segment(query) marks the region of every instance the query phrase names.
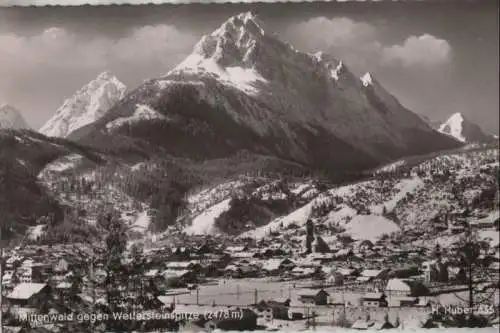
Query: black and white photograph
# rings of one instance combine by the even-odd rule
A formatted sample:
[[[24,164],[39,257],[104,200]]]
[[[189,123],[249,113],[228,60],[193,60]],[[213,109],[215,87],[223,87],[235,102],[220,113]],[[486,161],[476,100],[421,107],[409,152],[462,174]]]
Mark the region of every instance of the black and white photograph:
[[[499,63],[498,0],[376,1],[152,4],[64,3],[49,7],[39,1],[0,1],[0,333],[307,332],[389,331],[442,333],[497,333],[500,324]]]

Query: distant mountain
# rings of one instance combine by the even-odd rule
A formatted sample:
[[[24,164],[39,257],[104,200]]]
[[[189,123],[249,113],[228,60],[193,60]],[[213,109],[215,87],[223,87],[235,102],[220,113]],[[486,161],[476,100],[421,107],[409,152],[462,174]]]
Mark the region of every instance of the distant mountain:
[[[443,123],[439,126],[438,131],[442,133],[446,134],[452,137],[461,142],[468,143],[475,143],[488,142],[495,138],[494,137],[483,132],[480,127],[469,120],[460,113],[456,113],[451,116]]]
[[[111,147],[134,141],[143,146],[157,147],[175,156],[201,160],[228,157],[242,150],[291,161],[313,168],[333,170],[361,170],[403,156],[457,147],[459,143],[435,131],[418,116],[404,107],[370,73],[358,78],[340,61],[324,53],[308,54],[300,52],[262,29],[257,18],[252,13],[243,13],[230,18],[212,33],[203,37],[184,61],[164,76],[146,82],[119,101],[99,120],[74,132],[70,138],[89,144]]]
[[[77,91],[75,95],[65,101],[63,105],[57,110],[55,114],[40,130],[41,133],[53,137],[66,137],[79,128],[100,119],[114,104],[124,96],[126,89],[125,85],[109,72],[103,72],[95,79]]]
[[[20,111],[13,107],[9,105],[2,105],[0,108],[0,129],[26,129],[30,127],[27,124]]]

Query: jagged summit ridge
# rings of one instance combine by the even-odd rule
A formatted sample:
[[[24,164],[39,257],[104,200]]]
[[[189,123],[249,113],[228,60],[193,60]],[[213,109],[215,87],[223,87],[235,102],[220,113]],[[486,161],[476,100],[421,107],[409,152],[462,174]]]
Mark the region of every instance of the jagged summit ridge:
[[[6,104],[2,104],[0,107],[0,129],[25,129],[29,128],[24,118],[19,110],[10,105]]]
[[[126,86],[120,81],[110,71],[105,71],[100,74],[93,80],[80,89],[70,98],[64,101],[63,105],[57,110],[55,114],[39,131],[47,136],[62,137],[66,137],[79,128],[91,123],[99,119],[119,100],[124,97],[126,90]]]
[[[315,74],[319,70],[329,80],[338,81],[344,76],[353,81],[353,76],[342,62],[330,55],[323,52],[309,54],[298,51],[291,45],[274,37],[270,34],[266,34],[257,16],[250,12],[246,12],[231,17],[212,33],[203,36],[195,46],[192,53],[182,62],[165,76],[169,76],[173,74],[189,74],[202,75],[214,77],[222,81],[227,85],[255,95],[264,90],[269,90],[272,82],[282,82],[290,79],[300,81]],[[292,76],[288,75],[290,64],[294,65]],[[296,85],[293,81],[288,85]]]
[[[128,135],[144,139],[180,156],[205,159],[226,157],[243,149],[315,167],[332,169],[363,168],[406,155],[411,155],[460,146],[458,142],[432,129],[418,116],[406,108],[377,81],[370,75],[372,84],[364,86],[362,80],[348,69],[344,62],[324,52],[308,53],[299,51],[289,44],[266,32],[252,13],[242,13],[229,18],[214,31],[204,36],[195,46],[192,53],[174,69],[159,78],[147,81],[129,94],[112,108],[106,116],[94,126],[79,131],[72,137],[94,142],[100,133]],[[136,117],[138,105],[154,112],[156,116],[151,119]],[[139,119],[126,128],[116,120],[130,118]]]
[[[206,58],[212,58],[216,64],[225,67],[246,64],[250,63],[255,54],[258,42],[265,34],[254,14],[250,12],[245,12],[232,17],[221,25],[221,26],[209,35],[205,35],[195,47],[194,53]]]

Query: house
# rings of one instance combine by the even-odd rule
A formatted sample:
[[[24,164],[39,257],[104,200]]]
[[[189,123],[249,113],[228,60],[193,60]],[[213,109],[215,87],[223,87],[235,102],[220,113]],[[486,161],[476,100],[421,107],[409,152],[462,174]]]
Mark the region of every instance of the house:
[[[42,302],[46,302],[50,295],[50,288],[47,284],[43,283],[21,283],[15,287],[11,293],[7,295],[7,299],[12,306],[17,307],[35,307]]]
[[[229,278],[233,278],[237,277],[238,273],[239,267],[233,264],[229,265],[224,268],[224,273],[225,277]]]
[[[318,291],[316,290],[311,290],[301,291],[298,296],[299,296],[299,301],[305,304],[323,305],[327,305],[328,303],[328,299],[330,295],[323,289],[322,289]]]
[[[384,279],[387,277],[389,270],[387,269],[366,269],[361,272],[360,276],[369,281],[375,280],[378,279]]]
[[[231,254],[231,257],[235,259],[246,259],[253,258],[255,257],[255,253],[246,251],[242,252],[238,252]]]
[[[351,276],[355,276],[358,275],[358,271],[356,269],[352,268],[340,268],[336,271],[340,274],[346,278]]]
[[[236,278],[253,277],[257,277],[260,271],[258,268],[252,265],[248,264],[245,264],[241,265],[228,265],[224,270],[224,275],[228,278]]]
[[[387,298],[385,294],[381,293],[366,293],[361,299],[361,305],[367,307],[387,307],[388,305]]]
[[[293,269],[296,265],[289,259],[269,259],[263,262],[262,268],[267,274],[272,275],[277,275],[284,271]]]
[[[201,266],[197,261],[191,260],[193,261],[178,261],[168,262],[166,265],[166,269],[169,270],[186,270],[199,271],[201,270]]]
[[[431,306],[431,302],[428,299],[424,298],[418,298],[418,300],[416,304],[414,305],[417,307],[429,307]]]
[[[272,313],[272,317],[275,319],[287,320],[291,319],[289,315],[291,302],[290,299],[284,298],[279,298],[277,299],[270,300],[268,301],[264,301],[259,304],[261,307],[265,309],[269,309]]]
[[[57,296],[62,300],[67,299],[69,298],[72,287],[72,284],[71,284],[67,282],[60,282],[54,287],[54,291]]]
[[[162,308],[168,310],[172,310],[175,308],[176,300],[176,295],[171,295],[167,296],[158,296],[157,298],[160,303]]]
[[[246,251],[248,250],[248,247],[244,246],[230,246],[226,248],[225,251],[227,253],[233,254]]]
[[[335,260],[339,260],[344,261],[353,256],[354,254],[351,248],[344,248],[346,249],[342,249],[336,252],[334,255]]]
[[[36,283],[42,283],[47,275],[47,270],[50,266],[48,264],[36,263],[32,260],[26,260],[18,269],[20,282],[27,283],[35,282]]]
[[[297,278],[304,278],[313,277],[316,273],[321,272],[321,268],[320,267],[316,268],[312,268],[294,267],[289,273],[289,275],[294,277]]]
[[[192,271],[188,270],[168,270],[168,269],[162,272],[162,274],[163,278],[167,281],[172,280],[176,280],[183,283],[191,283],[196,281],[196,273]]]
[[[326,279],[326,284],[330,285],[339,286],[343,285],[344,281],[344,276],[341,274],[337,272],[332,272]]]

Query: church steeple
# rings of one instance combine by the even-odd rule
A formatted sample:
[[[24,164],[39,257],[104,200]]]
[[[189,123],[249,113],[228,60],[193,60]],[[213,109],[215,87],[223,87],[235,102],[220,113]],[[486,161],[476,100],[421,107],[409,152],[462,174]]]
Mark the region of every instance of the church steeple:
[[[314,240],[314,224],[312,220],[310,219],[308,219],[306,223],[306,253],[308,254],[312,253],[312,244]]]

